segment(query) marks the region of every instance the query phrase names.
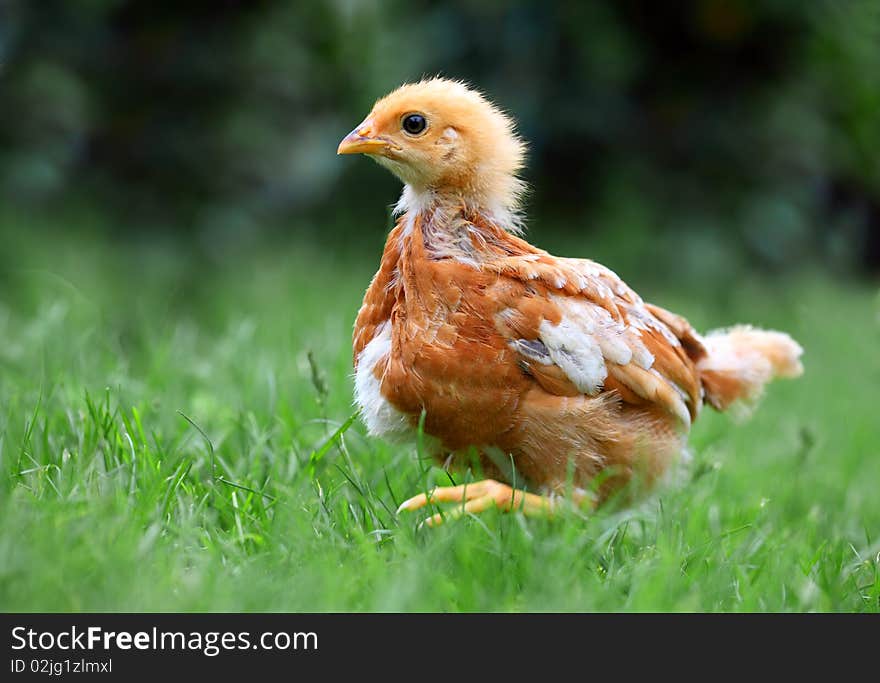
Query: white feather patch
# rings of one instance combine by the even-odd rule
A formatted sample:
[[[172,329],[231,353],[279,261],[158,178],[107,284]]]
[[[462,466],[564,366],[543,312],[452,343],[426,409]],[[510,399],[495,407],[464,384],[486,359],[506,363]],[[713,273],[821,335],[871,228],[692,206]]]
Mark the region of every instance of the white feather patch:
[[[651,368],[654,358],[639,338],[628,330],[625,324],[614,319],[606,309],[586,301],[561,297],[551,297],[563,312],[562,320],[556,325],[544,319],[539,328],[539,337],[546,347],[553,362],[562,369],[579,390],[592,396],[600,391],[608,374],[606,363],[624,365],[633,362],[645,369]]]
[[[607,376],[607,370],[602,350],[594,336],[595,326],[592,320],[583,316],[571,316],[567,310],[561,321],[555,325],[546,320],[542,321],[539,330],[539,337],[546,347],[554,363],[563,370],[578,390],[590,395],[595,395],[600,391]]]
[[[377,364],[384,368],[388,361],[391,348],[391,327],[387,320],[378,328],[375,336],[359,354],[355,376],[355,400],[370,434],[374,436],[392,436],[403,437],[411,435],[413,430],[408,418],[393,406],[381,393],[381,381],[375,376],[374,371]]]
[[[394,215],[398,215],[409,214],[411,218],[420,213],[425,212],[432,208],[436,200],[434,193],[430,190],[417,191],[411,185],[407,184],[404,187],[401,195],[394,209]]]

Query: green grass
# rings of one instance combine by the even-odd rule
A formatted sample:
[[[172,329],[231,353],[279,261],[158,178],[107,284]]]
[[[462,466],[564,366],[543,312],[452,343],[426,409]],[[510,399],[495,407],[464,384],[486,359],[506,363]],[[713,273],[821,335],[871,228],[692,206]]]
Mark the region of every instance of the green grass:
[[[37,228],[6,230],[0,274],[0,610],[73,610],[480,610],[880,610],[880,322],[877,290],[813,275],[782,281],[743,279],[702,287],[688,280],[642,283],[630,273],[621,273],[651,299],[688,316],[703,329],[740,320],[788,330],[805,345],[806,374],[800,381],[773,385],[754,416],[742,424],[707,410],[693,431],[694,462],[684,486],[664,490],[636,508],[601,511],[590,518],[573,512],[548,522],[492,512],[430,530],[417,530],[418,515],[394,515],[400,500],[448,478],[418,457],[415,446],[394,446],[366,437],[361,422],[352,421],[350,343],[351,323],[379,256],[379,233],[359,253],[290,243],[270,248],[213,242],[194,247],[148,237],[123,244]]]

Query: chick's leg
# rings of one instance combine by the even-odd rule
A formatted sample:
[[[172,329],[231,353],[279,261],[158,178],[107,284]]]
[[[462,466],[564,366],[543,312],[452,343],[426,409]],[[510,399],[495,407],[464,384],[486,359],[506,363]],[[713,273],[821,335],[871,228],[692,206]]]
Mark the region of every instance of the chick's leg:
[[[398,512],[414,510],[424,507],[430,503],[460,503],[461,505],[444,514],[438,513],[426,519],[423,524],[434,526],[441,524],[445,517],[454,519],[468,513],[476,514],[494,506],[503,512],[518,510],[529,516],[547,516],[553,513],[554,501],[546,497],[514,489],[507,485],[490,479],[457,486],[436,488],[429,492],[420,494],[405,501],[398,507]]]

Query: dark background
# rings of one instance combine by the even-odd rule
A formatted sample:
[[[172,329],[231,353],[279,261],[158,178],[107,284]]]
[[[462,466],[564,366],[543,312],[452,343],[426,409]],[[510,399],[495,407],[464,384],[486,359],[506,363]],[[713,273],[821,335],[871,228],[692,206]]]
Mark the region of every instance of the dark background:
[[[880,271],[880,4],[874,1],[702,0],[670,4],[638,0],[611,2],[355,2],[137,2],[129,0],[0,0],[0,198],[18,211],[76,217],[114,240],[173,234],[215,245],[268,238],[373,247],[386,227],[381,215],[399,192],[397,180],[363,160],[335,157],[336,144],[366,113],[375,99],[401,83],[437,73],[469,80],[514,115],[530,145],[528,210],[534,241],[581,243],[586,256],[591,242],[615,242],[623,264],[644,269],[678,267],[698,275],[742,267],[774,273],[818,265],[849,277]]]

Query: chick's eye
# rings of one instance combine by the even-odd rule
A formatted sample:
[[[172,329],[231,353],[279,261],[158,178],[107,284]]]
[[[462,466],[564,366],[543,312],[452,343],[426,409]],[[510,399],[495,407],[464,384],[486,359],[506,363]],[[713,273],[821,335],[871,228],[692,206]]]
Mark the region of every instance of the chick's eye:
[[[411,114],[404,117],[402,124],[405,131],[412,135],[416,135],[424,131],[427,125],[425,117],[419,114]]]

